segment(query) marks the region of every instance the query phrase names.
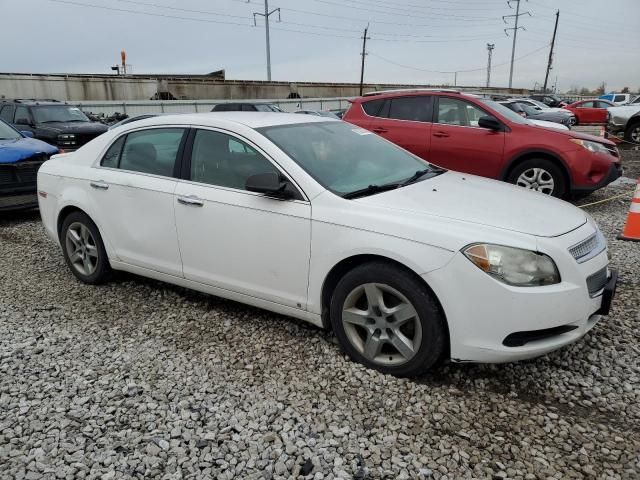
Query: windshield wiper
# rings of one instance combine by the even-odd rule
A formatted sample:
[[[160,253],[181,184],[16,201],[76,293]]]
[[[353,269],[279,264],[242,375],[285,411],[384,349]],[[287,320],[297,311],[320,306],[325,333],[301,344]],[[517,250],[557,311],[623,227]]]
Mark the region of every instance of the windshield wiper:
[[[429,173],[434,172],[434,169],[430,168],[426,168],[421,170],[416,171],[413,175],[400,183],[399,183],[398,187],[402,187],[415,182],[424,176]]]
[[[397,183],[389,183],[391,184],[377,185],[370,185],[367,187],[344,194],[342,197],[346,199],[353,199],[378,193],[394,189],[400,185]]]

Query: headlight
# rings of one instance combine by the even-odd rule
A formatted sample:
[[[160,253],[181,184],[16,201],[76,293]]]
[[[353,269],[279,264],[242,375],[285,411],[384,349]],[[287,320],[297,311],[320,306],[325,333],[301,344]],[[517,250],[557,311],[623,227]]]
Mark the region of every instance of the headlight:
[[[600,143],[586,140],[572,138],[570,141],[594,153],[607,153],[607,154],[611,153],[605,146]]]
[[[490,244],[474,244],[463,249],[463,254],[480,269],[500,281],[508,285],[525,287],[534,286],[539,286],[555,284],[560,282],[560,275],[554,262],[549,256],[538,252],[516,248]]]

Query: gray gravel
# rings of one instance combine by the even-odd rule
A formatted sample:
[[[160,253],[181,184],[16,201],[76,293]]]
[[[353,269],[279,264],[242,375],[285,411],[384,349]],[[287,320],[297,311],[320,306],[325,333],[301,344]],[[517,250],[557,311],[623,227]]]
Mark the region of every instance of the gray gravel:
[[[380,374],[350,362],[339,351],[331,335],[297,321],[227,301],[126,274],[103,287],[83,286],[67,271],[59,251],[45,238],[36,212],[0,217],[0,473],[0,478],[90,478],[106,480],[118,478],[305,478],[309,479],[496,478],[533,479],[602,478],[640,478],[640,244],[615,240],[625,219],[630,201],[620,199],[586,208],[601,225],[610,242],[612,261],[622,274],[612,314],[576,345],[533,361],[504,365],[447,365],[418,380],[402,380]],[[580,202],[589,203],[632,190],[632,185],[610,186]],[[630,177],[640,176],[640,154],[624,152]]]

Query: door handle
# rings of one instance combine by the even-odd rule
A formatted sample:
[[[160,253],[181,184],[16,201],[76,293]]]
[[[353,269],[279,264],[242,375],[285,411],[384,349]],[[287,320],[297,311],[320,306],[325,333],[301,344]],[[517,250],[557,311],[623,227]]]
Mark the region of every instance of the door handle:
[[[372,131],[376,133],[385,133],[389,131],[385,128],[381,127],[377,127],[372,129]]]
[[[179,196],[177,199],[178,203],[182,204],[183,205],[201,207],[204,205],[204,201],[196,197],[190,196]]]
[[[99,189],[106,190],[109,188],[109,185],[102,181],[97,181],[99,182],[90,182],[90,186],[95,189]]]
[[[438,137],[447,137],[451,136],[449,134],[445,132],[439,131],[434,133],[433,136]]]

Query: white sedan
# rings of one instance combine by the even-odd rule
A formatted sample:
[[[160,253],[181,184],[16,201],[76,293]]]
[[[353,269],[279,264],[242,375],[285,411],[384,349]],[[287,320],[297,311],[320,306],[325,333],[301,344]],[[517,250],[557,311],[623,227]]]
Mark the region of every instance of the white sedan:
[[[580,339],[609,311],[617,276],[608,266],[606,242],[589,215],[568,203],[500,182],[439,169],[362,128],[326,118],[291,114],[229,112],[155,117],[111,130],[73,153],[52,158],[38,172],[40,212],[47,234],[60,245],[71,272],[86,284],[106,282],[112,269],[130,272],[246,303],[333,329],[344,351],[355,361],[400,377],[418,375],[446,357],[459,362],[502,362],[535,357]]]

